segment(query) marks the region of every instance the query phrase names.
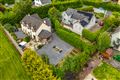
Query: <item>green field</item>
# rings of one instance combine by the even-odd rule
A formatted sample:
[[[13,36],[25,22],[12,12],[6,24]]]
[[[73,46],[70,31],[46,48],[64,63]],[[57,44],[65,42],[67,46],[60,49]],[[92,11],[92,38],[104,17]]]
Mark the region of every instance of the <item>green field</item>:
[[[4,34],[3,29],[2,30],[0,26],[0,80],[31,80],[31,79],[26,73],[22,65],[22,63],[18,52],[8,39],[6,35]]]
[[[120,80],[120,71],[119,71],[111,66],[112,65],[105,64],[107,63],[102,63],[102,64],[95,69],[94,68],[93,75],[99,80]]]

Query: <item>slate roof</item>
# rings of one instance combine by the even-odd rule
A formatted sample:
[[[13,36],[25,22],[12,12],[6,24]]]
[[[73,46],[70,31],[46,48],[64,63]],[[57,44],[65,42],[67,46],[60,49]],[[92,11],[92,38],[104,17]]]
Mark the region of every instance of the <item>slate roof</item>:
[[[76,20],[80,21],[80,22],[83,27],[87,25],[90,21],[93,16],[93,14],[88,12],[80,11],[73,9],[69,8],[65,11],[68,16],[71,16],[71,18]]]
[[[42,20],[46,22],[44,23],[49,26],[51,26],[51,22],[49,18],[45,18]]]
[[[32,14],[34,15],[26,15],[21,21],[21,23],[24,22],[24,25],[28,25],[29,28],[33,27],[34,31],[37,31],[40,26],[40,24],[41,26],[43,22],[41,18],[40,20],[40,17],[36,14]]]
[[[44,4],[51,3],[51,0],[41,0],[41,3]]]
[[[46,39],[52,36],[51,32],[50,32],[46,30],[42,30],[38,36],[42,39]]]

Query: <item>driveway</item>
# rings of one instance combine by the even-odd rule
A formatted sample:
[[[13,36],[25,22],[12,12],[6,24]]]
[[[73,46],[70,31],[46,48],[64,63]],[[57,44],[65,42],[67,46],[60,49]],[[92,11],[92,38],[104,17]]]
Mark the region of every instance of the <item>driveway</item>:
[[[53,38],[52,42],[51,42],[48,44],[43,46],[41,49],[37,50],[37,53],[41,55],[42,54],[46,54],[48,56],[50,64],[56,65],[67,55],[72,51],[74,47],[73,47],[59,38],[54,32],[53,34]]]

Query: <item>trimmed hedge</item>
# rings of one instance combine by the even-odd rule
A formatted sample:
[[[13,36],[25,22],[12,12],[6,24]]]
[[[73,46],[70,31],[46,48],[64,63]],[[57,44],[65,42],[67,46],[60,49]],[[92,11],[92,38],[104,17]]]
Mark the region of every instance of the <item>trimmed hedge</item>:
[[[82,36],[90,41],[92,41],[92,42],[96,40],[97,36],[98,35],[92,32],[87,29],[83,29],[82,34]]]

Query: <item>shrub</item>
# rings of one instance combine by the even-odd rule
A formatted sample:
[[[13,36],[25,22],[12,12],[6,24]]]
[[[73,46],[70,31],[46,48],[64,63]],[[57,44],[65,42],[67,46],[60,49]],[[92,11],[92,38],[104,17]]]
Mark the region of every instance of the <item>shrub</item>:
[[[113,59],[119,61],[120,63],[120,55],[117,55],[113,56]]]
[[[92,42],[96,40],[97,36],[97,34],[90,31],[86,29],[83,29],[82,34],[82,36],[90,41],[92,41]]]
[[[29,37],[31,36],[28,36],[24,38],[24,41],[29,42],[31,38]]]
[[[41,57],[43,61],[47,64],[49,64],[49,59],[47,55],[43,54],[42,53]]]
[[[8,30],[10,33],[15,31],[16,27],[15,29],[15,26],[13,26],[10,24],[5,24],[4,26],[6,30]]]
[[[25,70],[31,75],[33,80],[45,80],[43,79],[50,80],[57,80],[56,76],[55,78],[52,71],[50,68],[50,65],[48,65],[43,61],[41,57],[36,54],[37,53],[29,49],[27,49],[24,53],[22,57],[22,61],[24,65],[24,66],[26,69]]]
[[[40,49],[44,46],[42,45],[37,46],[38,49]]]

